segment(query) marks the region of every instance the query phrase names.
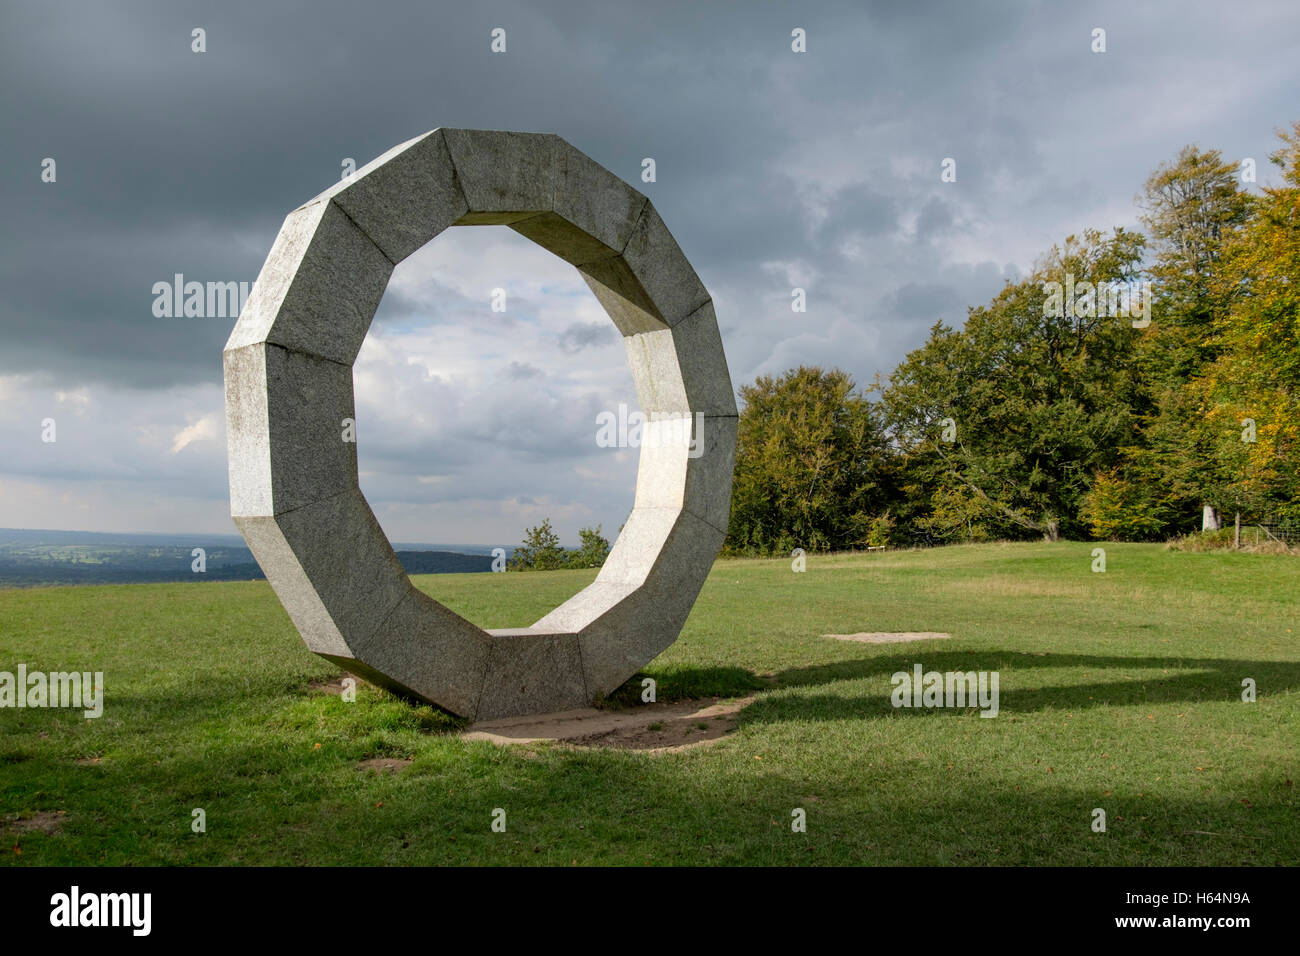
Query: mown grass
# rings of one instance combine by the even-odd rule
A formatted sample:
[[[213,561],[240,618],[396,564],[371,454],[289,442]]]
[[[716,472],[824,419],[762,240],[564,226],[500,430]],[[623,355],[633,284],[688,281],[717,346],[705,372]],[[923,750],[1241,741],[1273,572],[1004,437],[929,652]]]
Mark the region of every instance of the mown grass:
[[[806,573],[793,574],[789,561],[718,561],[680,640],[644,671],[658,681],[660,698],[755,694],[734,734],[711,746],[664,754],[544,746],[506,749],[459,739],[457,721],[363,686],[355,704],[308,688],[338,671],[306,650],[266,583],[205,583],[0,591],[0,669],[104,671],[107,703],[99,720],[60,710],[0,710],[0,857],[5,864],[1117,864],[1122,865],[1295,864],[1300,858],[1295,779],[1300,775],[1300,564],[1290,556],[1171,552],[1158,545],[1107,545],[1107,572],[1092,573],[1091,544],[972,545],[927,551],[809,558]],[[415,579],[429,593],[483,626],[524,626],[592,579],[593,571],[500,575],[441,575]],[[889,676],[916,663],[928,670],[996,670],[1000,673],[1001,716],[981,720],[975,710],[895,710]],[[857,631],[945,631],[950,641],[884,645],[839,642],[820,635]],[[384,755],[414,761],[397,775],[358,770],[357,762]],[[11,819],[63,810],[54,834],[18,828]],[[807,810],[807,833],[791,832],[791,810]],[[191,832],[192,809],[206,811],[207,833]],[[1257,682],[1258,702],[1241,701],[1244,678]],[[494,808],[506,810],[506,833],[490,830]],[[1107,833],[1090,829],[1097,806],[1107,813]]]

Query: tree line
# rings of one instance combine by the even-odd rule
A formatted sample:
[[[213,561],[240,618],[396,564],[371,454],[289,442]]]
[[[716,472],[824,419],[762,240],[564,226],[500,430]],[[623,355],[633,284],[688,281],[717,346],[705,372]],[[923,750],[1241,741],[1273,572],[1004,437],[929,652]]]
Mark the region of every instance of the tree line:
[[[1270,158],[1281,172],[1281,185],[1248,192],[1244,169],[1215,150],[1188,146],[1152,173],[1137,199],[1143,232],[1118,227],[1072,235],[1043,254],[1023,280],[1007,283],[989,304],[971,308],[961,329],[939,322],[888,378],[860,388],[844,370],[802,367],[743,386],[727,553],[768,554],[1007,539],[1161,540],[1240,520],[1300,533],[1300,124],[1279,133],[1280,146]],[[560,548],[548,521],[529,531],[511,567],[599,566],[610,548],[597,529],[584,529],[578,551]]]
[[[888,379],[859,389],[843,370],[803,367],[744,386],[728,551],[765,554],[877,546],[1027,538],[1164,539],[1237,518],[1294,531],[1300,524],[1300,127],[1299,123],[1279,134],[1281,145],[1271,158],[1281,172],[1283,184],[1251,193],[1242,186],[1239,167],[1216,151],[1189,146],[1151,175],[1138,199],[1144,230],[1088,230],[1045,252],[1025,279],[1008,283],[988,305],[971,308],[961,329],[938,322]]]

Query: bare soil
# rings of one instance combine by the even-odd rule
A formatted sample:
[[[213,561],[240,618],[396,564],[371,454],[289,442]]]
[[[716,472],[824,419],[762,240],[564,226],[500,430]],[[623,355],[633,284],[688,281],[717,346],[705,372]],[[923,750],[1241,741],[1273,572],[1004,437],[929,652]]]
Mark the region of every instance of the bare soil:
[[[623,749],[657,753],[677,751],[714,743],[734,729],[738,713],[756,698],[750,697],[735,699],[712,698],[640,705],[617,711],[586,708],[545,715],[539,715],[482,722],[470,726],[462,735],[463,739],[488,741],[502,746],[552,742],[574,747]]]
[[[360,681],[350,674],[344,673],[337,678],[327,681],[315,681],[308,684],[310,690],[335,696],[341,695],[344,690],[343,681],[351,676],[358,686]]]
[[[822,636],[840,640],[875,644],[896,643],[929,640],[950,639],[952,635],[947,633],[935,632],[859,632],[852,634],[827,634]]]
[[[29,817],[8,816],[0,819],[0,829],[15,834],[39,832],[49,835],[57,833],[61,828],[66,811],[38,811]]]

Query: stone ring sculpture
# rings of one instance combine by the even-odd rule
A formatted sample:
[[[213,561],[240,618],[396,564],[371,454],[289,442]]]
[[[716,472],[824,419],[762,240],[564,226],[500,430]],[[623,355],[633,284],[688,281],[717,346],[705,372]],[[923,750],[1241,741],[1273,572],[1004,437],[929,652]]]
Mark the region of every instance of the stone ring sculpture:
[[[223,352],[232,517],[310,650],[380,686],[474,721],[577,708],[610,693],[676,640],[726,535],[738,416],[711,298],[647,197],[555,135],[439,128],[399,145],[288,215]],[[595,582],[527,628],[483,630],[422,593],[410,582],[359,488],[356,442],[345,440],[345,420],[354,418],[352,366],[396,264],[451,225],[506,225],[576,266],[623,336],[645,424],[633,509]],[[692,423],[691,443],[653,440],[658,421]]]

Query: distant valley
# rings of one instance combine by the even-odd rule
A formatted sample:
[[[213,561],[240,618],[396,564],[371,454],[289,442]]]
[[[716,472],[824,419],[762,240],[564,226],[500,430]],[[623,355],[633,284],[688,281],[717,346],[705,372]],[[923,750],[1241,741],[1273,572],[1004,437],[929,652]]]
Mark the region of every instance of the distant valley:
[[[114,584],[181,581],[256,580],[265,577],[243,540],[238,535],[146,535],[46,530],[0,529],[0,589],[63,585]],[[492,546],[454,545],[424,545],[399,543],[394,546],[400,561],[409,574],[489,572],[492,564]],[[202,548],[202,561],[193,552]],[[505,547],[507,558],[514,549]]]

